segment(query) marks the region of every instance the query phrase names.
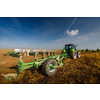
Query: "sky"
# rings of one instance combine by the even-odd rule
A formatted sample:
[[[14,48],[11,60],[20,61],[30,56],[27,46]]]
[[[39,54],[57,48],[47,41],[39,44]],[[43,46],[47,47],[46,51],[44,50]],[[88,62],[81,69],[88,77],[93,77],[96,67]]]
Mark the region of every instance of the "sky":
[[[23,49],[63,49],[64,45],[67,44],[72,43],[76,45],[77,45],[77,49],[91,49],[96,50],[98,47],[100,50],[100,18],[98,17],[0,17],[0,49],[16,49],[14,48]]]

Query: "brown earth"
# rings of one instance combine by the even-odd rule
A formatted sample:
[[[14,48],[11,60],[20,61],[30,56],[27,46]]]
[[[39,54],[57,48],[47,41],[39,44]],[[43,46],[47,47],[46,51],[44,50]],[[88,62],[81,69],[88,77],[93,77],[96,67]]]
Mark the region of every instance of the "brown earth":
[[[12,49],[0,49],[0,83],[3,84],[99,84],[100,82],[100,53],[97,53],[81,52],[81,58],[75,60],[68,58],[63,59],[64,66],[61,68],[57,69],[57,71],[53,76],[49,76],[49,77],[44,75],[41,71],[41,66],[37,69],[30,70],[26,70],[22,72],[20,77],[14,81],[10,82],[10,81],[5,79],[1,74],[16,73],[18,72],[18,68],[17,70],[19,58],[14,57],[10,56],[3,56],[8,52],[14,50]],[[32,62],[34,61],[34,57],[32,56],[26,56],[24,60],[22,60],[26,63],[28,62]],[[61,54],[61,50],[57,50],[56,52],[56,56],[57,55]],[[38,54],[38,59],[41,59],[42,57],[42,56]],[[46,55],[45,56],[46,58]]]

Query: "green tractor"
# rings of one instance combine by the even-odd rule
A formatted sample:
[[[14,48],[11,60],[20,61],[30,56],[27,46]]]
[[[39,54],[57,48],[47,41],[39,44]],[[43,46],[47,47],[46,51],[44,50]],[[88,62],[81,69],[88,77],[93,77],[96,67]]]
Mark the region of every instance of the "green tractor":
[[[79,51],[76,51],[76,45],[72,44],[65,44],[65,46],[63,50],[62,49],[62,53],[67,53],[69,58],[73,59],[80,58],[81,55]]]

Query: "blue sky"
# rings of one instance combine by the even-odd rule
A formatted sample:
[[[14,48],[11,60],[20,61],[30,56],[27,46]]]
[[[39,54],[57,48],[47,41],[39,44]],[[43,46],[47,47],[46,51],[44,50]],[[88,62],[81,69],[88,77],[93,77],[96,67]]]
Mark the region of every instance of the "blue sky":
[[[66,44],[72,43],[76,45],[78,45],[77,49],[95,49],[99,48],[100,50],[100,18],[98,17],[16,17],[18,18],[12,17],[0,17],[0,48],[4,48],[11,49],[9,48],[15,49],[13,48],[30,49],[61,49],[65,46],[63,45]]]

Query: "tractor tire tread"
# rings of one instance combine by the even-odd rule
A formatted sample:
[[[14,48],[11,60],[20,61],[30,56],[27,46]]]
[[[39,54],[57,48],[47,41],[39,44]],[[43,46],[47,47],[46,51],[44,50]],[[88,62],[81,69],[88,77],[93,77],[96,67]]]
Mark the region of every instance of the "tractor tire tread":
[[[47,71],[47,66],[50,61],[51,63],[51,60],[56,62],[56,66],[57,64],[57,62],[55,58],[49,58],[45,60],[42,64],[42,71],[45,75],[50,76],[54,74],[57,70],[56,68],[55,71],[53,73],[49,73],[48,69]]]

